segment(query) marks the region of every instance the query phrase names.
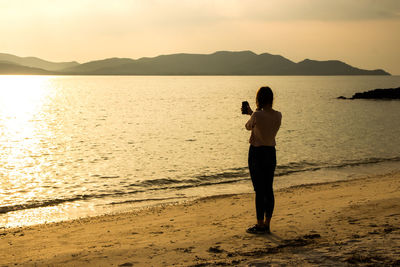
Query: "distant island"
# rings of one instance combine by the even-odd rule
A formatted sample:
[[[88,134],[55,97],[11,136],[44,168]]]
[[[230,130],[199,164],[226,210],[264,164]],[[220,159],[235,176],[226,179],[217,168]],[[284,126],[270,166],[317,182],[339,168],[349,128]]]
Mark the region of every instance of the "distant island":
[[[367,70],[356,68],[338,60],[320,61],[306,59],[300,62],[296,63],[282,56],[265,53],[261,54],[256,54],[250,51],[231,52],[229,51],[220,51],[210,54],[179,54],[163,55],[151,58],[144,57],[139,59],[121,58],[110,58],[102,60],[92,61],[81,64],[75,61],[69,62],[52,62],[34,57],[20,57],[8,54],[0,54],[0,75],[8,75],[12,74],[19,75],[131,75],[391,75],[382,69],[372,70]]]
[[[395,99],[400,99],[400,87],[396,88],[378,89],[376,89],[364,92],[359,92],[354,94],[351,98],[347,98],[343,96],[338,97],[338,99],[346,99],[350,100],[359,99],[377,99],[375,100],[382,99],[388,99],[386,100]]]

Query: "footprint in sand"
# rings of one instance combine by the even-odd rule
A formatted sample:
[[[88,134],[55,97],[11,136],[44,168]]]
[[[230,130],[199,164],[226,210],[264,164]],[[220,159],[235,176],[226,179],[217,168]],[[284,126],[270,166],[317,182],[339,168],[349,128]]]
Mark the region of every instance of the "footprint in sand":
[[[150,232],[150,234],[159,235],[165,233],[161,231],[157,231],[159,232]]]
[[[221,247],[219,246],[213,246],[215,247],[210,247],[207,251],[211,253],[220,253],[224,252],[224,250],[219,248]]]

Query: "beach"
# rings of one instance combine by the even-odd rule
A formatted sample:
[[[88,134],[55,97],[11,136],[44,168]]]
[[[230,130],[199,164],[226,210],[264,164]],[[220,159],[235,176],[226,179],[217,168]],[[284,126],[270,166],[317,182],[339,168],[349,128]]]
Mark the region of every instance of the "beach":
[[[69,221],[16,228],[0,229],[0,266],[49,266],[63,265],[68,266],[202,266],[228,265],[243,266],[286,265],[323,265],[332,266],[358,264],[367,265],[395,266],[400,264],[400,172],[359,179],[293,187],[275,191],[276,205],[271,227],[272,235],[257,235],[247,234],[245,229],[255,223],[254,194],[227,195],[204,198],[198,200],[153,207],[124,213],[85,218]]]
[[[400,27],[400,1],[329,1],[109,1],[39,1],[3,1],[0,31],[5,37],[0,48],[0,267],[23,266],[157,266],[400,266],[400,100],[396,95],[400,90],[400,35],[393,35]]]
[[[277,162],[274,185],[276,190],[293,186],[359,178],[366,176],[400,171],[400,106],[397,101],[343,101],[336,99],[339,95],[350,96],[356,92],[376,88],[392,88],[400,85],[400,76],[182,76],[0,76],[0,107],[0,176],[0,227],[15,227],[77,219],[131,210],[155,204],[196,199],[217,195],[252,193],[248,167],[249,133],[244,126],[249,117],[240,112],[242,100],[248,100],[254,110],[256,89],[263,84],[270,85],[277,97],[273,107],[283,114],[282,126],[276,138]]]

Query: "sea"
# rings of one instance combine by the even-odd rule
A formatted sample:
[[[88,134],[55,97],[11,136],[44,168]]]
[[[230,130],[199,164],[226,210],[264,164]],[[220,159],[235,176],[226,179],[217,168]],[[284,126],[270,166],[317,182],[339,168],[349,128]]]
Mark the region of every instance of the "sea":
[[[277,136],[277,166],[274,184],[276,190],[289,187],[374,176],[400,171],[400,100],[338,100],[339,96],[351,97],[354,93],[379,88],[400,87],[400,76],[0,76],[0,228],[6,228],[53,222],[141,209],[156,205],[174,204],[204,197],[229,194],[252,193],[247,164],[249,132],[243,127],[249,118],[240,111],[242,101],[247,100],[254,110],[256,90],[262,86],[270,86],[275,94],[274,108],[283,114],[281,129]]]

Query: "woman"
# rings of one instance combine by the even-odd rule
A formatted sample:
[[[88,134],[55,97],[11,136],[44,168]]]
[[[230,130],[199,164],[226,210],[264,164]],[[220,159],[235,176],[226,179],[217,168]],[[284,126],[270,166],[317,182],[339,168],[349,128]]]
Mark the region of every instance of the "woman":
[[[255,193],[255,204],[256,208],[257,224],[246,230],[250,233],[270,233],[270,223],[274,208],[274,203],[273,182],[276,163],[275,137],[280,127],[282,116],[280,112],[273,109],[273,91],[268,87],[262,87],[257,91],[256,100],[257,109],[254,113],[247,104],[247,112],[242,110],[242,112],[251,116],[249,120],[245,125],[246,129],[251,131],[250,141],[250,146],[248,160],[250,174]]]

